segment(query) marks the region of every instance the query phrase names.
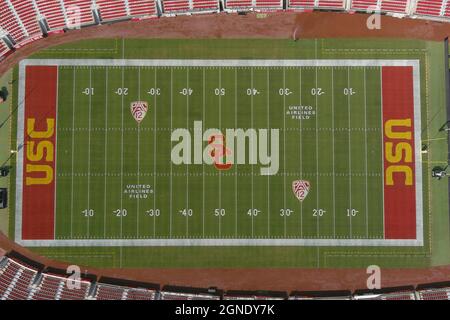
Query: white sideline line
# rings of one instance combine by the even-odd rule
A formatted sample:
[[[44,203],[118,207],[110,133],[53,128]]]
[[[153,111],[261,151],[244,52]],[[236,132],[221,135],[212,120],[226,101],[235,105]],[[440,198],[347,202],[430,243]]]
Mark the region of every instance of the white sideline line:
[[[90,204],[90,168],[91,146],[91,116],[92,92],[90,92],[89,97],[89,112],[88,129],[89,127],[88,134],[88,156],[87,163],[88,161],[87,189],[87,208],[88,212],[87,217],[87,237],[89,237],[90,233],[90,209],[91,211]],[[90,67],[89,70],[89,90],[92,90],[92,67]]]
[[[368,213],[369,209],[368,202],[368,179],[367,175],[368,169],[368,158],[367,154],[368,150],[367,139],[367,132],[365,129],[365,171],[366,175],[365,182],[365,189],[366,211],[365,217],[366,223],[366,237],[370,236],[369,235],[368,233],[369,228],[368,217],[369,217]],[[367,128],[367,100],[366,83],[367,79],[366,78],[366,68],[364,68],[364,112],[365,124],[365,128]]]
[[[154,137],[153,135],[154,140],[153,161],[154,161],[153,166],[154,181],[153,182],[153,233],[154,238],[156,235],[156,184],[156,160],[157,144],[157,140],[156,136],[158,131],[154,131]],[[157,117],[156,99],[157,95],[155,91],[154,98],[154,104],[153,108],[154,112],[154,126],[156,129]],[[154,68],[154,87],[156,91],[157,89],[157,68]]]
[[[106,237],[106,226],[107,218],[106,220],[107,214],[107,205],[106,207],[107,199],[107,157],[108,132],[105,132],[105,143],[104,147],[105,157],[104,164],[105,169],[104,174],[105,174],[104,183],[104,221],[103,228],[104,226],[103,234],[104,232],[104,237]],[[108,84],[109,78],[108,67],[106,67],[105,73],[106,77],[105,84],[105,128],[108,128]]]
[[[398,246],[402,247],[413,246],[423,246],[423,242],[418,240],[366,239],[126,239],[128,240],[116,239],[90,240],[79,239],[77,240],[18,240],[17,244],[27,247],[38,247],[42,246],[51,247],[85,247],[96,246],[100,247],[117,246],[247,246],[339,246]]]
[[[350,227],[350,237],[352,237],[352,184],[351,174],[352,168],[352,163],[351,146],[352,148],[351,139],[351,131],[352,130],[348,130],[348,142],[349,170],[349,207],[350,211],[348,214]],[[348,128],[350,129],[351,127],[351,110],[350,91],[347,96],[348,118]],[[347,70],[347,88],[350,88],[350,67],[348,67]]]
[[[169,67],[174,66],[217,66],[231,67],[254,66],[262,67],[277,66],[281,67],[322,66],[372,66],[376,67],[387,66],[413,66],[414,94],[415,145],[416,163],[416,205],[417,213],[416,218],[417,240],[360,239],[165,239],[117,240],[113,239],[85,240],[21,240],[22,222],[22,199],[20,193],[16,192],[16,231],[15,235],[17,243],[29,246],[79,246],[144,245],[213,245],[282,245],[353,246],[423,246],[423,215],[422,182],[420,140],[421,119],[420,114],[420,79],[419,60],[126,60],[122,59],[102,60],[77,60],[53,59],[39,60],[30,59],[22,61],[19,65],[19,79],[20,83],[19,90],[19,101],[24,101],[25,66],[32,65],[86,66],[153,66],[158,67],[165,66]],[[24,112],[23,103],[18,106],[18,129],[17,138],[18,144],[24,141]],[[23,150],[20,150],[17,156],[17,186],[20,191],[23,183]],[[173,78],[171,69],[171,87]],[[236,222],[236,238],[237,236],[237,220]],[[173,101],[171,99],[171,114]],[[171,187],[171,199],[172,197],[172,184]],[[172,208],[172,200],[170,204]]]
[[[73,176],[74,166],[74,132],[72,132],[72,143],[71,164],[72,173],[71,184],[71,233],[70,233],[72,238],[73,236],[73,208],[74,202],[73,204],[74,192],[73,194],[74,186],[74,180]],[[74,127],[75,117],[75,108],[76,104],[75,102],[76,74],[76,68],[73,68],[73,95],[72,100],[73,104],[72,109],[73,114],[72,115],[72,128]]]
[[[137,134],[137,174],[138,172],[137,179],[138,185],[140,185],[140,130],[141,132],[140,123],[138,123]],[[136,230],[136,234],[138,238],[139,236],[139,226],[140,206],[140,197],[139,196],[137,200],[136,225],[137,223]],[[141,101],[141,69],[142,68],[138,67],[138,100]]]
[[[334,130],[335,126],[335,107],[334,102],[335,104],[334,97],[334,68],[331,69],[332,73],[332,102],[331,106],[332,110],[332,126],[333,130],[332,139],[332,151],[333,155],[332,155],[333,177],[333,235],[335,238],[336,234],[336,208],[335,204],[336,200],[335,179],[335,134]]]
[[[270,70],[271,69],[267,68],[267,89],[266,87],[267,93],[267,129],[270,133]],[[270,237],[270,175],[267,175],[267,209],[268,229],[268,237]],[[269,146],[268,144],[267,149],[268,150],[269,150]],[[267,143],[269,144],[269,143],[269,139]]]
[[[181,59],[153,59],[149,60],[143,59],[53,59],[25,59],[19,63],[24,66],[31,65],[40,65],[79,66],[114,66],[119,67],[130,66],[177,67],[215,67],[219,66],[226,67],[300,67],[304,66],[309,67],[345,67],[350,66],[354,67],[401,66],[410,66],[419,67],[419,60],[386,60],[382,59],[376,60],[370,60],[366,59],[362,60],[334,59],[312,60],[263,60],[259,59],[255,60],[238,60],[234,59],[220,60],[196,59],[185,60]]]
[[[303,165],[302,154],[303,156],[302,147],[303,147],[302,140],[302,120],[300,117],[299,124],[299,129],[300,127],[299,136],[299,141],[300,149],[299,147],[300,159],[300,171],[301,175],[300,176],[302,180],[303,178]],[[302,104],[302,70],[300,67],[299,72],[299,101],[301,106]],[[300,202],[300,237],[303,237],[303,202]]]

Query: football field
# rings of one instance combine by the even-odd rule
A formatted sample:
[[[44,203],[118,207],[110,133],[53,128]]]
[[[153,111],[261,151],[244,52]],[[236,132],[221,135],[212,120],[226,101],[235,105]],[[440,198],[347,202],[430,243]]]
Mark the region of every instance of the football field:
[[[18,141],[17,184],[16,207],[16,241],[28,246],[154,246],[221,245],[400,246],[423,246],[423,218],[421,148],[421,114],[419,60],[131,60],[49,59],[45,60],[27,60],[21,63],[19,74],[19,90]]]

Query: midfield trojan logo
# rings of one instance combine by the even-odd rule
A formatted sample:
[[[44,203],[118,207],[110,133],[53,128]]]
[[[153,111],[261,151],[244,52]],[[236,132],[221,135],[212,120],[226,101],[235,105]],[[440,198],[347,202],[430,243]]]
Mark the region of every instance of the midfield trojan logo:
[[[305,180],[296,180],[292,182],[292,189],[294,194],[298,200],[302,202],[305,199],[309,192],[310,188],[310,182]]]
[[[139,124],[145,117],[147,113],[148,109],[148,103],[144,101],[135,101],[137,102],[132,102],[130,106],[130,110],[133,117],[137,122]]]
[[[254,165],[258,163],[263,166],[260,170],[260,175],[276,175],[279,169],[279,129],[249,129],[245,130],[241,129],[226,129],[226,134],[224,135],[221,130],[213,128],[207,130],[203,132],[203,123],[200,121],[194,121],[193,139],[189,130],[182,128],[177,129],[172,132],[171,137],[171,142],[179,142],[172,148],[171,155],[171,160],[174,165],[189,164],[203,164],[213,165],[219,170],[226,170],[231,168],[235,164],[241,165],[246,164]]]

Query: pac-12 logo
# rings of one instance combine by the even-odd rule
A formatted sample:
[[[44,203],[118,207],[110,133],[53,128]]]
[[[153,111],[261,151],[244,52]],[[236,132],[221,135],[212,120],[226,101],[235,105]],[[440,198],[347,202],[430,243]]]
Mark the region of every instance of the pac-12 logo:
[[[54,146],[52,139],[55,133],[55,119],[51,118],[46,118],[46,129],[43,131],[39,131],[35,129],[36,120],[30,117],[27,121],[27,132],[28,140],[26,144],[26,154],[27,162],[25,170],[26,170],[26,178],[25,182],[27,186],[32,185],[46,185],[52,183],[54,176],[53,168],[54,156]]]
[[[410,186],[413,185],[413,157],[412,134],[412,121],[409,117],[405,119],[391,119],[386,121],[384,126],[385,142],[385,159],[387,163],[385,167],[385,185],[390,186],[400,183],[406,186]],[[394,182],[394,174],[403,174],[403,179],[397,178]]]
[[[144,101],[135,101],[137,102],[132,102],[130,106],[130,110],[133,117],[137,122],[139,124],[145,117],[147,113],[148,109],[148,103]]]
[[[298,200],[302,202],[305,199],[309,192],[310,188],[310,182],[306,180],[296,180],[292,182],[292,189],[294,194]]]

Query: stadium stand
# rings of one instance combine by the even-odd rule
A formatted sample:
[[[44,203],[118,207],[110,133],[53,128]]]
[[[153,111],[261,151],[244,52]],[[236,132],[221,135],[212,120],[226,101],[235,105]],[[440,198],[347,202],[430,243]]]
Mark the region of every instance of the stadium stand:
[[[416,14],[426,15],[433,16],[441,16],[441,12],[443,7],[443,2],[444,4],[446,3],[442,0],[418,0],[416,8]]]
[[[189,0],[167,0],[163,2],[163,9],[164,13],[185,13],[189,11],[190,9]]]
[[[354,294],[353,299],[358,300],[416,300],[416,297],[414,289],[411,285],[406,287],[388,288],[378,290],[371,291],[369,290],[357,290]]]
[[[422,300],[450,300],[450,287],[446,288],[432,289],[425,290],[421,290],[417,291],[419,299]]]
[[[40,35],[42,32],[39,26],[38,21],[38,16],[35,10],[33,5],[29,5],[31,4],[26,1],[20,0],[10,0],[12,5],[12,9],[17,15],[22,22],[25,28],[28,37],[36,35]]]
[[[372,11],[379,10],[378,0],[354,0],[352,1],[351,2],[351,9],[361,11]]]
[[[2,40],[0,38],[0,62],[4,56],[5,57],[10,50]]]
[[[35,0],[39,14],[45,19],[50,30],[55,31],[64,29],[66,26],[65,16],[63,11],[63,7],[60,0]]]
[[[61,0],[64,4],[67,22],[68,25],[75,28],[83,25],[92,24],[95,22],[93,17],[92,8],[92,4],[91,0]]]
[[[102,20],[116,20],[125,18],[129,15],[127,11],[128,11],[126,7],[125,0],[96,0],[96,2],[100,11]]]
[[[30,268],[15,261],[15,260],[6,258],[6,262],[2,262],[0,265],[0,300],[23,300],[27,298],[29,293],[29,287],[33,279],[36,275],[37,271]]]
[[[129,12],[130,10],[130,15],[135,17],[146,16],[155,16],[157,12],[156,13],[156,8],[155,1],[153,0],[128,0]]]
[[[255,10],[261,9],[278,10],[283,8],[283,1],[277,0],[228,0],[225,4],[226,9],[236,10],[248,8],[257,9]]]
[[[287,5],[291,8],[298,8],[315,9],[313,8],[322,9],[344,9],[344,0],[289,0],[289,5]]]
[[[193,6],[192,9],[197,10],[213,10],[218,11],[219,9],[219,2],[216,0],[193,0],[192,2]]]
[[[386,12],[399,13],[406,14],[408,0],[382,0],[381,3],[381,8],[380,8],[382,12]]]
[[[324,291],[320,292],[300,291],[291,293],[289,297],[283,292],[262,292],[228,291],[224,293],[216,288],[206,289],[166,286],[161,291],[157,285],[118,279],[102,278],[96,283],[96,276],[88,275],[83,280],[71,282],[79,285],[80,289],[69,289],[67,285],[68,276],[52,273],[59,269],[49,268],[41,271],[45,267],[16,253],[12,252],[4,256],[0,256],[0,300],[63,300],[67,299],[76,300],[84,299],[95,300],[222,300],[282,300],[286,299],[293,300],[391,300],[450,300],[450,283],[440,283],[421,285],[416,288],[411,286],[370,291],[371,290],[357,290],[353,294],[349,291]],[[118,284],[104,283],[100,281],[115,282]]]
[[[313,292],[309,291],[306,291],[302,292],[292,292],[288,299],[291,300],[351,300],[352,296],[350,291],[316,291]]]
[[[18,43],[26,39],[28,35],[26,34],[25,29],[22,23],[16,15],[15,16],[10,6],[6,5],[5,3],[1,3],[0,11],[0,15],[2,18],[0,22],[0,27],[10,34],[14,40],[14,41]]]

